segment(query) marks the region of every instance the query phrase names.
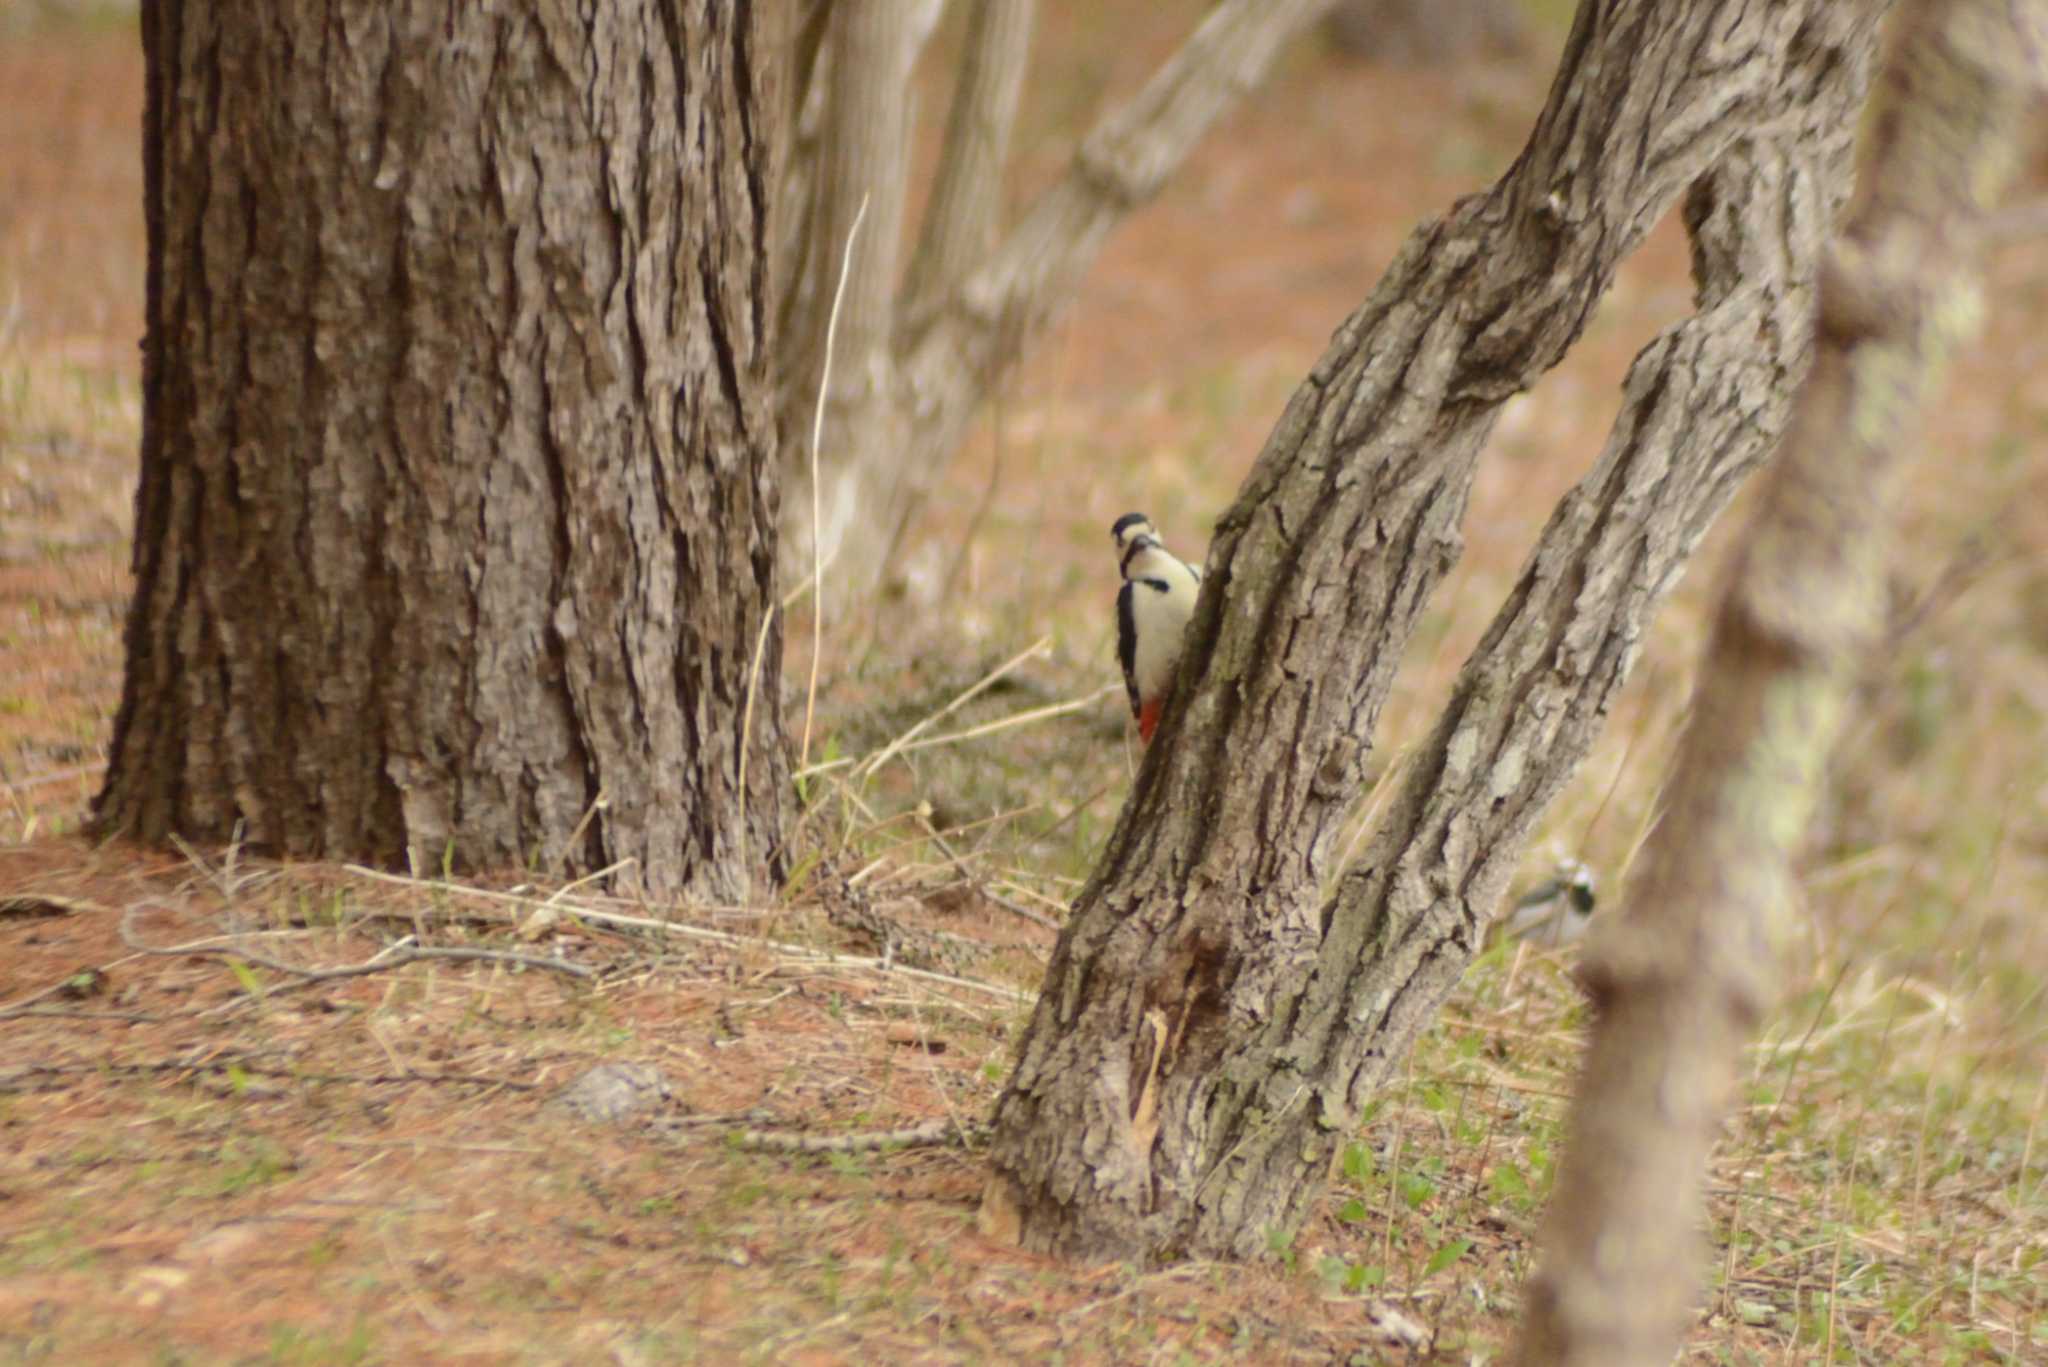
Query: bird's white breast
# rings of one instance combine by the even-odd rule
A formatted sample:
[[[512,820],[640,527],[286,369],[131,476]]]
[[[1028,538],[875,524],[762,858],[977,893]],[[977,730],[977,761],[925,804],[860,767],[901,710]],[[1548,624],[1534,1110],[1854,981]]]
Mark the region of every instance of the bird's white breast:
[[[1132,607],[1137,639],[1133,671],[1141,698],[1152,699],[1164,692],[1170,683],[1180,655],[1185,628],[1199,595],[1199,579],[1187,565],[1163,550],[1147,548],[1134,557],[1128,571],[1135,584]],[[1163,592],[1146,581],[1155,581],[1167,585]]]

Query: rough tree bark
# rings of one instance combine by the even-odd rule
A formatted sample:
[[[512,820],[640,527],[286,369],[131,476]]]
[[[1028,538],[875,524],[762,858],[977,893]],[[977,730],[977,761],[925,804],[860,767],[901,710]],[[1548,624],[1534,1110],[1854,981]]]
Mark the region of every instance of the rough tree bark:
[[[2048,69],[2048,2],[1909,0],[1872,107],[1858,201],[1821,274],[1817,355],[1725,594],[1659,821],[1641,852],[1621,911],[1595,931],[1582,972],[1599,1014],[1557,1189],[1544,1224],[1542,1268],[1530,1283],[1520,1362],[1615,1367],[1670,1360],[1683,1335],[1700,1268],[1701,1179],[1745,1040],[1776,996],[1778,963],[1792,931],[1791,861],[1807,824],[1854,670],[1878,635],[1892,508],[1919,416],[1953,350],[1981,311],[1972,271],[1975,240],[2014,164],[2021,120]]]
[[[1842,177],[1844,133],[1866,72],[1875,7],[1809,1],[1759,10],[1736,1],[1588,0],[1581,8],[1548,103],[1522,156],[1498,184],[1419,230],[1295,396],[1214,541],[1178,689],[1097,872],[1076,902],[996,1117],[984,1225],[1034,1247],[1084,1257],[1252,1256],[1299,1222],[1357,1117],[1476,953],[1524,838],[1588,748],[1634,656],[1646,617],[1738,480],[1768,450],[1805,357],[1808,278]],[[1629,376],[1627,411],[1598,466],[1560,507],[1358,862],[1323,896],[1335,837],[1360,788],[1373,724],[1422,603],[1453,561],[1474,461],[1501,403],[1552,366],[1578,333],[1622,257],[1686,188],[1701,312],[1647,349]]]
[[[254,8],[196,0],[156,0],[142,12],[150,88],[144,136],[149,259],[142,457],[126,676],[98,823],[144,839],[243,840],[282,853],[467,867],[529,865],[584,871],[615,865],[648,889],[737,898],[778,860],[786,763],[777,707],[780,648],[771,616],[777,504],[766,225],[777,41],[751,6],[630,0],[587,15],[548,0],[481,8],[360,0]]]
[[[898,288],[896,236],[904,230],[901,177],[838,178],[824,193],[843,201],[809,207],[804,231],[788,241],[790,346],[808,376],[818,374],[832,290],[830,277],[863,194],[870,198],[859,245],[863,261],[849,287],[820,452],[820,526],[811,529],[809,492],[792,497],[790,551],[808,556],[814,543],[832,560],[841,591],[862,596],[881,584],[901,531],[929,495],[988,391],[1074,291],[1116,221],[1153,197],[1213,124],[1259,82],[1284,44],[1325,11],[1332,0],[1222,0],[1183,46],[1130,102],[1105,116],[1083,141],[1068,173],[1040,196],[1006,237],[970,262],[958,250],[989,228],[965,219],[968,206],[993,206],[992,195],[935,194],[905,281]],[[1031,23],[1032,0],[977,0],[937,184],[992,177],[1004,164]],[[809,490],[808,444],[794,439],[811,428],[816,385],[791,383],[782,392],[788,488]],[[880,348],[856,342],[848,327],[863,315]],[[829,38],[815,68],[829,73],[841,59]],[[896,61],[867,58],[887,83]],[[900,78],[881,94],[901,108]],[[895,163],[870,148],[870,163],[885,168]],[[828,129],[818,140],[821,158],[832,139]],[[860,270],[880,273],[860,283]]]

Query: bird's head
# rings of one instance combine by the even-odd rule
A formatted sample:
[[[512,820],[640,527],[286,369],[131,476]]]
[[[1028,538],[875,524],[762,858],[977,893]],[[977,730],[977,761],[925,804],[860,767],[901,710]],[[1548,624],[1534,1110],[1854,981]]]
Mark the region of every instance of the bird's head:
[[[1119,517],[1113,524],[1111,530],[1120,564],[1127,570],[1133,557],[1145,549],[1163,546],[1154,526],[1145,514],[1132,512]]]

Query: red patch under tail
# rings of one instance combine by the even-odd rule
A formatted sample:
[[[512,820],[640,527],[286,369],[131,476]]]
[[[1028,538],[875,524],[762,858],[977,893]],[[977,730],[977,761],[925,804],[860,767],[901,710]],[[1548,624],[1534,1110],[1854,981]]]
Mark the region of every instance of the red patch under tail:
[[[1142,741],[1149,743],[1157,729],[1163,710],[1163,699],[1155,699],[1142,703],[1138,715],[1138,727]]]

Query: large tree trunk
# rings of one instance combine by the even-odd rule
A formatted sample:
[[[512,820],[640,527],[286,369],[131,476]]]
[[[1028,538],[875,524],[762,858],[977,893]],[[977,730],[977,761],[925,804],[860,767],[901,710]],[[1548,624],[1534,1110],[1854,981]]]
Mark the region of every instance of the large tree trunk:
[[[282,853],[465,867],[527,865],[582,871],[614,865],[647,888],[735,898],[778,859],[785,762],[778,714],[780,639],[770,622],[777,511],[766,215],[777,43],[751,5],[622,0],[585,16],[544,0],[486,7],[342,0],[277,7],[157,0],[142,15],[149,75],[145,146],[149,262],[143,439],[127,673],[98,823],[146,839],[242,840]]]
[[[1682,1338],[1699,1272],[1702,1174],[1747,1038],[1776,995],[1777,963],[1794,927],[1791,869],[1856,667],[1876,638],[1882,615],[1884,564],[1899,480],[1919,419],[1952,350],[1978,314],[1969,250],[2016,160],[2018,126],[2048,67],[2048,2],[1920,0],[1904,9],[1872,115],[1857,211],[1830,255],[1820,294],[1818,354],[1724,600],[1659,821],[1643,848],[1621,912],[1595,933],[1583,974],[1600,1013],[1557,1189],[1545,1223],[1543,1268],[1530,1284],[1521,1362],[1606,1367],[1668,1361]]]
[[[1741,476],[1769,449],[1806,356],[1809,275],[1840,181],[1844,130],[1860,92],[1877,7],[1812,0],[1759,10],[1735,0],[1586,0],[1530,145],[1499,184],[1420,229],[1293,399],[1213,544],[1178,689],[1098,871],[1077,902],[996,1117],[985,1224],[1035,1247],[1088,1257],[1250,1256],[1301,1219],[1361,1111],[1476,953],[1524,838],[1589,747],[1634,656],[1647,616]],[[1453,562],[1474,461],[1501,403],[1553,365],[1581,329],[1621,259],[1687,186],[1701,312],[1646,350],[1628,380],[1629,406],[1597,468],[1563,503],[1356,865],[1323,897],[1338,830],[1359,792],[1374,722],[1426,597]]]

